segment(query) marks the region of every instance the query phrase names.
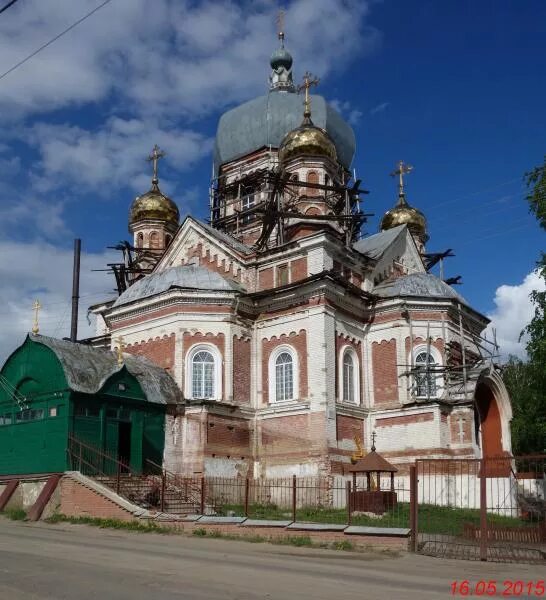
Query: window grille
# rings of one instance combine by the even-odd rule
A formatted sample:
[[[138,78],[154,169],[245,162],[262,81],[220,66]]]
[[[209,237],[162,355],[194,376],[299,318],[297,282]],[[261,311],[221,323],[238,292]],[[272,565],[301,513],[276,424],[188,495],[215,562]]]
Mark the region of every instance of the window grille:
[[[416,392],[418,397],[435,397],[437,393],[436,376],[433,368],[436,366],[436,362],[431,354],[426,352],[419,352],[415,358],[415,365],[416,371],[415,378]]]
[[[214,376],[214,371],[215,367],[213,355],[207,351],[198,351],[192,359],[192,398],[213,398],[215,385]]]
[[[275,364],[276,401],[292,400],[294,395],[293,364],[293,357],[287,352],[282,352],[277,358]]]
[[[355,383],[354,379],[355,375],[354,363],[353,358],[350,352],[346,351],[343,358],[343,402],[355,402]]]

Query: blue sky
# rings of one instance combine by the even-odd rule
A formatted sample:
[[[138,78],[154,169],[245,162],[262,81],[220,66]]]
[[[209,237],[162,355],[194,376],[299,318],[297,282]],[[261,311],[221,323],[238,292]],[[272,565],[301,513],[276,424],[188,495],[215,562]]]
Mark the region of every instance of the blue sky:
[[[84,239],[83,305],[100,300],[114,285],[103,273],[91,271],[111,258],[105,247],[127,237],[127,210],[134,196],[149,189],[150,172],[144,159],[156,142],[169,153],[160,170],[162,188],[178,202],[182,212],[205,218],[213,138],[219,115],[227,108],[267,91],[268,57],[277,44],[275,34],[276,2],[187,2],[183,0],[154,0],[153,11],[146,0],[114,0],[50,47],[0,81],[0,240],[2,288],[0,292],[0,355],[5,355],[30,328],[32,299],[38,295],[43,303],[42,332],[66,336],[69,324],[70,256],[73,237]],[[376,232],[381,215],[396,201],[396,183],[389,175],[400,158],[415,166],[407,181],[408,200],[427,214],[431,251],[452,248],[457,256],[446,263],[446,274],[464,276],[459,291],[479,310],[493,318],[506,351],[520,351],[516,337],[532,312],[526,295],[539,282],[532,272],[544,239],[524,200],[523,173],[541,162],[546,150],[545,90],[546,46],[543,33],[546,5],[541,0],[460,2],[319,0],[296,0],[286,3],[286,46],[293,53],[296,79],[308,68],[322,79],[319,92],[336,105],[353,124],[357,139],[356,171],[371,193],[366,198],[366,210],[375,214],[366,226],[366,233]],[[100,0],[22,0],[0,16],[0,74],[96,6]],[[80,324],[88,332],[84,310]]]

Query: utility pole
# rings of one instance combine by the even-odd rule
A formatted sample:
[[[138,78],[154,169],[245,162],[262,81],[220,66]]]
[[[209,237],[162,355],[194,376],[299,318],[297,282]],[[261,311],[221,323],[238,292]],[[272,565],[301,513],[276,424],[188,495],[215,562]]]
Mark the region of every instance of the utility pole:
[[[71,322],[70,341],[77,342],[78,326],[79,290],[80,270],[81,244],[81,239],[74,239],[73,281],[72,294],[72,307]]]

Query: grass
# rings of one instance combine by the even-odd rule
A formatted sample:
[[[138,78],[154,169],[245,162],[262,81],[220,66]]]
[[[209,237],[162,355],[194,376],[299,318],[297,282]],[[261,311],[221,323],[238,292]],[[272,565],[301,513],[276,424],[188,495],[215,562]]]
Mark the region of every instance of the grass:
[[[480,511],[476,509],[465,509],[433,505],[421,504],[419,508],[419,531],[423,533],[438,533],[454,535],[462,534],[464,523],[480,525]],[[376,519],[366,515],[352,515],[352,525],[383,527],[410,528],[410,503],[400,503]],[[340,509],[321,507],[303,507],[296,510],[296,521],[303,522],[346,524],[348,515],[346,509]],[[249,506],[248,517],[253,519],[284,520],[292,520],[292,512],[286,508],[281,508],[274,504],[255,504]],[[528,522],[517,518],[488,513],[488,523],[504,527],[519,527],[532,525]],[[229,513],[244,516],[244,505],[229,504],[223,506],[217,513],[225,515]]]
[[[157,533],[168,534],[173,532],[172,529],[160,526],[153,522],[126,521],[115,519],[108,519],[84,516],[76,517],[67,516],[59,513],[56,513],[44,521],[51,524],[63,522],[75,524],[80,524],[89,525],[97,527],[140,532],[145,533]]]
[[[15,521],[23,521],[27,519],[27,514],[25,510],[21,508],[11,508],[5,510],[2,514],[8,518]]]

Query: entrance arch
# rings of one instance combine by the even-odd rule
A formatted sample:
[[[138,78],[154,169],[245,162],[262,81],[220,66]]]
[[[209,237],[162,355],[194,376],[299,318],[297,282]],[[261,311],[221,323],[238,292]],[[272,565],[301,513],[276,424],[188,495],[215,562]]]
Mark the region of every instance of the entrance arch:
[[[475,421],[476,441],[480,447],[483,458],[488,458],[511,455],[511,445],[510,422],[512,418],[512,408],[506,387],[498,373],[488,371],[479,377],[475,391]]]

